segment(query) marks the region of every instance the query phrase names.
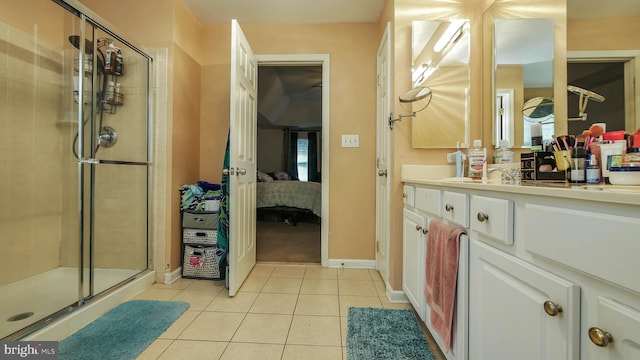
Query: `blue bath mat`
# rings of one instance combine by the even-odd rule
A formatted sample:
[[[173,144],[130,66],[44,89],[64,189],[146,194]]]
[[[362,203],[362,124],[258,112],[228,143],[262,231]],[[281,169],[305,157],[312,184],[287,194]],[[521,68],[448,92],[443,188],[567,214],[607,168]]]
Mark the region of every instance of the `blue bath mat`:
[[[395,360],[410,359],[435,360],[423,334],[415,314],[410,310],[401,310],[377,308],[362,308],[350,307],[348,313],[347,356],[349,360],[391,359]]]
[[[133,300],[121,304],[60,342],[59,347],[59,360],[109,360],[116,359],[121,360],[134,359],[141,353],[161,334],[189,307],[189,303],[168,301],[138,300]]]

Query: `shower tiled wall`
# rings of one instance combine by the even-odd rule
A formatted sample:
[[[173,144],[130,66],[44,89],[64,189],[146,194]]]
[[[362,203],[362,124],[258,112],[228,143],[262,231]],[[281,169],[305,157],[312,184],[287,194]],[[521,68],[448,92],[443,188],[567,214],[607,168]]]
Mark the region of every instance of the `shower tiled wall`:
[[[0,21],[0,169],[0,195],[1,201],[0,209],[0,284],[8,283],[59,266],[60,236],[62,217],[62,183],[65,176],[61,162],[61,154],[63,150],[63,139],[59,122],[61,118],[62,71],[63,65],[61,51],[41,41],[33,35],[19,30]]]

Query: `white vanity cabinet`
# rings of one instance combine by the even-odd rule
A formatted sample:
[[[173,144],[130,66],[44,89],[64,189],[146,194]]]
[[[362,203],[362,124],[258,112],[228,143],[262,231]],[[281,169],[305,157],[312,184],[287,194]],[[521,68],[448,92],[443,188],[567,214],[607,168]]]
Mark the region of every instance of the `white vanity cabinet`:
[[[425,273],[426,236],[424,232],[427,227],[427,218],[409,209],[404,209],[403,224],[403,291],[413,306],[420,318],[425,322],[425,297],[424,293]]]
[[[402,286],[405,294],[440,348],[443,349],[443,342],[434,330],[430,322],[430,309],[424,296],[426,271],[428,231],[429,222],[433,219],[446,220],[444,201],[445,197],[452,208],[457,208],[456,216],[450,216],[445,222],[453,226],[462,226],[465,222],[468,227],[468,196],[463,193],[448,192],[444,193],[441,190],[427,187],[405,185],[403,191],[404,202],[405,206],[403,212],[403,277]],[[468,247],[469,241],[467,235],[462,235],[460,239],[459,265],[458,269],[456,307],[454,311],[453,338],[452,348],[448,352],[443,352],[447,360],[468,360],[467,336],[468,320]]]
[[[441,194],[441,217],[448,223],[468,226],[469,240],[468,263],[468,292],[458,292],[457,304],[468,303],[466,358],[471,360],[516,359],[621,360],[640,359],[640,187],[623,189],[605,186],[594,187],[582,186],[564,188],[539,186],[461,183],[433,180],[416,180],[414,186],[418,189],[422,187]],[[419,215],[426,216],[421,210],[411,209]]]
[[[469,333],[469,359],[578,359],[578,343],[580,298],[579,289],[576,285],[482,242],[472,239],[470,248]]]

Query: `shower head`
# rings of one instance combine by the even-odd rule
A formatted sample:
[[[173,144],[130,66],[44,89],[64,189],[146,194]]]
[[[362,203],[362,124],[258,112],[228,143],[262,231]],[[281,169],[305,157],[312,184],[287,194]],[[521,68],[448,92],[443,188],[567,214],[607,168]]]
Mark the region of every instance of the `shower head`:
[[[73,46],[79,50],[80,48],[80,36],[78,35],[72,35],[68,37],[69,41]],[[94,53],[93,52],[93,42],[87,39],[85,39],[85,53],[90,54]]]

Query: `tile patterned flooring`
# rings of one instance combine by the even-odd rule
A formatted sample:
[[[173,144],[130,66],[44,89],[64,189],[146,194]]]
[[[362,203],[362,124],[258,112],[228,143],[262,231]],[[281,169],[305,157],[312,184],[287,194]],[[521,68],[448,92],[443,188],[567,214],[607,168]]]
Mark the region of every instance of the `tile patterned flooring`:
[[[230,298],[223,281],[181,279],[170,285],[156,284],[137,295],[135,299],[171,300],[188,302],[191,306],[177,321],[139,356],[139,360],[156,359],[160,360],[187,359],[272,359],[321,360],[346,359],[347,314],[349,306],[412,309],[410,304],[391,304],[386,297],[384,283],[377,271],[362,269],[337,269],[323,268],[318,265],[299,265],[279,263],[258,263],[234,298]],[[445,359],[440,354],[436,354],[436,359]]]

